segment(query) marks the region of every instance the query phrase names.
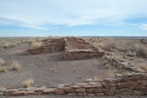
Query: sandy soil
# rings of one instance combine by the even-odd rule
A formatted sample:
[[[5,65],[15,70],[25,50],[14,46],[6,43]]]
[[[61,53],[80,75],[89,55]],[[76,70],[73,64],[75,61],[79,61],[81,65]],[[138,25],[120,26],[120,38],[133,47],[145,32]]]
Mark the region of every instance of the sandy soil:
[[[25,52],[27,49],[31,48],[31,45],[28,43],[23,43],[15,47],[6,49],[2,51],[0,51],[0,57],[6,60],[7,62],[7,66],[11,66],[11,62],[14,60],[18,60],[22,66],[22,70],[20,72],[14,71],[9,71],[5,73],[0,73],[0,86],[3,86],[9,88],[21,87],[23,81],[30,78],[34,79],[35,82],[37,86],[44,86],[42,85],[49,86],[54,86],[60,84],[69,84],[74,83],[83,82],[83,80],[87,78],[91,78],[97,75],[99,75],[103,77],[107,77],[108,75],[108,69],[103,66],[102,67],[101,61],[100,59],[80,60],[65,61],[63,57],[63,53],[62,52],[58,53],[50,54],[30,55],[26,55]]]

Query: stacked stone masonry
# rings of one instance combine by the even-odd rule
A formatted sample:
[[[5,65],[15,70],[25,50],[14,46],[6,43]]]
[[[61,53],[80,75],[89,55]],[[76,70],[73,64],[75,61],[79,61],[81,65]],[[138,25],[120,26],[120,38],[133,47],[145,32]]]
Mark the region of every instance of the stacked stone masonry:
[[[60,52],[64,51],[64,59],[67,60],[84,59],[88,59],[102,57],[104,55],[104,51],[101,51],[85,40],[81,38],[73,37],[67,37],[63,38],[53,39],[48,39],[43,41],[43,45],[41,47],[37,48],[33,48],[28,50],[27,53],[32,55],[39,54],[49,53]]]
[[[128,70],[132,72],[135,72],[139,73],[142,72],[140,73],[147,72],[142,69],[136,66],[130,64],[124,60],[120,58],[117,58],[113,56],[108,55],[104,55],[103,58],[107,60],[111,66],[114,66],[118,68],[118,67],[124,69]]]
[[[65,52],[64,56],[65,60],[69,60],[82,59],[96,58],[101,57],[104,55],[104,51],[100,51],[100,49],[98,49],[91,44],[85,40],[80,38],[73,38],[75,37],[69,38],[68,37],[64,39],[65,41]]]
[[[27,52],[29,54],[34,55],[39,54],[52,53],[59,52],[64,50],[64,45],[65,47],[64,43],[63,38],[58,38],[56,39],[51,39],[43,40],[42,42],[42,46],[41,46],[37,48],[28,49]]]
[[[12,89],[0,88],[0,95],[3,96],[15,96],[32,95],[48,94],[51,95],[61,95],[78,96],[107,96],[122,95],[126,96],[130,95],[137,96],[143,95],[147,95],[147,73],[129,73],[127,74],[122,75],[120,74],[116,74],[116,77],[112,78],[105,78],[104,80],[97,82],[80,83],[74,84],[65,84],[59,85],[55,87],[48,87],[44,86],[40,87],[32,87],[24,88]]]

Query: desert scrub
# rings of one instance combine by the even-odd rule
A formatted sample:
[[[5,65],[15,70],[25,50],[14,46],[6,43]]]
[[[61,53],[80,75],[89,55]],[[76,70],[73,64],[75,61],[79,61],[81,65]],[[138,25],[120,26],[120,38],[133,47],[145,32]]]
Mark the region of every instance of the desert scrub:
[[[17,45],[17,43],[7,42],[5,42],[3,48],[8,48],[13,47]]]
[[[0,58],[0,65],[5,65],[6,64],[4,59]]]
[[[146,47],[142,45],[136,45],[135,47],[134,45],[136,53],[138,56],[146,58],[147,56],[147,47]]]
[[[98,82],[103,80],[103,78],[99,75],[95,76],[94,75],[93,80],[94,82]]]
[[[22,87],[29,87],[34,85],[35,83],[33,79],[31,78],[29,79],[28,79],[24,81],[23,81],[22,85],[24,86]]]
[[[7,70],[7,68],[3,66],[0,66],[0,72],[6,72]]]
[[[42,42],[32,41],[31,43],[33,48],[37,48],[41,46],[42,44]]]
[[[21,64],[17,61],[12,61],[12,69],[18,71],[20,71],[22,68]]]

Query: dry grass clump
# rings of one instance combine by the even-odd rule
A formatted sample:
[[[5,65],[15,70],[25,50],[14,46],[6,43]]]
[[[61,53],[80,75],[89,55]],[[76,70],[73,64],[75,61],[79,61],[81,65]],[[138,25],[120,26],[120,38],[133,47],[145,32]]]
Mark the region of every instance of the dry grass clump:
[[[42,44],[42,42],[41,42],[34,41],[31,43],[33,48],[37,48],[41,46]]]
[[[98,76],[94,76],[93,79],[94,82],[98,82],[103,80],[103,78],[101,76],[97,75]]]
[[[136,65],[145,71],[147,71],[147,65],[142,63],[140,63],[138,64]]]
[[[103,66],[104,65],[108,64],[108,59],[107,61],[106,59],[102,61]]]
[[[35,84],[34,80],[30,78],[30,79],[25,80],[22,85],[24,86],[22,87],[29,87],[34,85]]]
[[[17,46],[19,43],[15,42],[16,43],[10,42],[5,42],[3,46],[3,48],[9,48]]]
[[[136,52],[129,51],[125,53],[127,54],[126,55],[130,57],[133,57],[137,55]]]
[[[5,60],[1,58],[0,59],[0,65],[5,65]]]
[[[147,47],[146,47],[143,45],[135,45],[134,47],[137,55],[145,58],[147,57]]]
[[[0,72],[6,72],[7,70],[7,68],[3,66],[0,66]]]
[[[48,69],[50,71],[54,73],[55,72],[57,72],[57,69],[54,67],[52,67]]]
[[[110,77],[114,77],[115,75],[116,72],[117,74],[117,70],[113,70],[110,68],[108,72],[108,76]]]
[[[22,67],[18,61],[13,61],[12,64],[12,69],[14,70],[19,71],[23,68]]]

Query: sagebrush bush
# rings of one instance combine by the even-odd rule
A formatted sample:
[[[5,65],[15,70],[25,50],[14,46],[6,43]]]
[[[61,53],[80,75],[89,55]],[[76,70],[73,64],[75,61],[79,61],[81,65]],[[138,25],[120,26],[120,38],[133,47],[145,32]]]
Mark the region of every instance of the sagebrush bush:
[[[3,66],[0,66],[0,72],[6,72],[7,70],[7,68]]]
[[[30,78],[30,79],[25,80],[22,85],[24,86],[22,87],[28,87],[33,86],[35,82],[34,81],[34,80]]]
[[[12,61],[12,69],[18,71],[20,71],[22,68],[21,64],[17,61]]]
[[[35,48],[37,48],[41,46],[42,44],[42,42],[33,41],[32,43],[32,47]]]
[[[96,82],[102,81],[103,78],[100,76],[98,75],[93,77],[93,81]]]
[[[0,65],[5,65],[5,60],[1,58],[0,59]]]
[[[136,53],[138,56],[146,58],[147,56],[147,48],[145,46],[141,45],[136,45],[135,48]]]

